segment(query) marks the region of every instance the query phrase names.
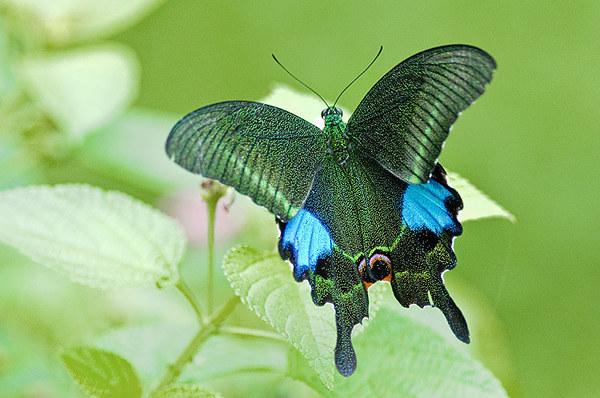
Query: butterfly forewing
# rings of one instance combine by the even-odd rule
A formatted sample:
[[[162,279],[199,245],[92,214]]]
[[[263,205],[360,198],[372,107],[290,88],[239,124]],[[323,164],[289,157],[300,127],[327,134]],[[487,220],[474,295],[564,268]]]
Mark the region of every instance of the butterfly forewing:
[[[219,181],[250,197],[258,204],[263,206],[285,221],[298,211],[309,193],[313,178],[326,152],[326,141],[319,129],[303,119],[279,108],[254,102],[230,101],[207,106],[190,113],[178,122],[172,129],[166,144],[167,153],[177,164],[190,171]]]
[[[424,51],[407,59],[392,69],[377,82],[367,94],[349,120],[347,127],[348,134],[357,144],[361,151],[377,161],[396,176],[407,182],[416,183],[427,182],[452,125],[460,113],[482,94],[486,85],[491,81],[496,65],[492,57],[481,49],[463,45],[453,45],[440,47]]]

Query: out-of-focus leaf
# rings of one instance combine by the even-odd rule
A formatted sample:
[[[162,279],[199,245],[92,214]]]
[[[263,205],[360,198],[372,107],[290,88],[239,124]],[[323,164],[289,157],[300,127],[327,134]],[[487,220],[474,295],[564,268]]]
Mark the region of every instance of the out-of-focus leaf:
[[[275,343],[267,339],[226,335],[213,335],[205,342],[196,356],[184,369],[179,380],[186,383],[198,384],[222,393],[226,396],[249,396],[248,390],[265,391],[277,385],[285,373],[287,344]],[[164,374],[168,366],[174,362],[179,354],[193,337],[197,327],[192,317],[191,322],[159,320],[137,326],[130,326],[110,331],[95,340],[95,345],[107,350],[118,353],[129,360],[135,367],[145,389],[155,387],[157,382]],[[237,383],[240,379],[244,379],[244,383]]]
[[[60,128],[75,138],[80,138],[91,131],[104,125],[120,114],[129,104],[137,93],[139,77],[137,59],[127,47],[113,45],[100,46],[29,57],[23,60],[19,71],[30,93],[40,106],[48,112]]]
[[[23,337],[44,346],[45,351],[53,351],[57,345],[64,347],[80,343],[84,339],[109,327],[114,322],[119,322],[122,318],[120,306],[107,302],[102,293],[70,282],[60,275],[35,264],[29,259],[3,245],[0,249],[0,280],[2,284],[0,291],[0,329],[16,334],[24,330],[28,331]],[[77,302],[77,311],[65,311],[65,307]],[[81,314],[94,314],[94,317],[86,317]],[[37,356],[44,356],[45,352],[39,352]],[[146,291],[155,291],[155,289],[142,289]]]
[[[169,365],[175,362],[179,354],[193,337],[196,327],[194,319],[190,318],[193,322],[188,324],[179,322],[171,324],[153,321],[142,325],[129,326],[112,330],[100,336],[94,341],[94,345],[106,350],[117,353],[126,358],[133,364],[137,371],[143,386],[152,387],[162,376]]]
[[[240,247],[232,250],[224,257],[223,268],[225,274],[236,294],[241,297],[242,301],[260,317],[288,339],[290,343],[302,353],[328,387],[333,387],[334,360],[333,353],[336,339],[333,308],[329,305],[318,307],[312,302],[307,283],[296,283],[292,276],[289,265],[280,259],[277,253],[258,251],[249,247]]]
[[[42,172],[39,168],[35,167],[35,160],[30,158],[16,140],[9,134],[2,134],[2,127],[0,123],[0,171],[0,189],[5,189],[28,184],[33,184],[42,180]]]
[[[15,86],[15,80],[11,68],[8,42],[3,19],[0,17],[0,105],[2,105],[4,96]]]
[[[237,395],[244,390],[238,386],[225,387],[228,383],[228,376],[236,374],[258,371],[264,374],[271,373],[279,379],[284,374],[286,366],[286,355],[289,345],[282,341],[275,341],[262,338],[241,336],[242,335],[215,335],[202,347],[191,365],[187,367],[182,376],[182,380],[190,380],[210,387],[227,395]],[[215,361],[214,358],[228,358],[228,361]],[[267,382],[269,380],[257,381],[257,384]]]
[[[175,284],[179,280],[178,265],[185,248],[185,238],[181,227],[171,219],[158,211],[130,197],[118,192],[107,192],[86,185],[60,185],[54,187],[40,186],[26,187],[0,192],[0,241],[14,247],[37,262],[68,275],[73,280],[94,287],[106,288],[124,286],[163,286]]]
[[[462,350],[450,345],[440,336],[428,328],[387,308],[383,307],[364,333],[356,337],[354,342],[359,360],[356,372],[348,379],[336,374],[336,387],[334,392],[336,396],[355,396],[384,397],[391,396],[452,398],[456,397],[497,398],[507,397],[506,393],[497,379],[479,363]]]
[[[121,357],[111,352],[89,347],[77,347],[65,351],[61,356],[64,363],[72,377],[80,386],[89,397],[98,398],[132,398],[141,397],[142,391],[139,380],[131,364]]]
[[[183,384],[180,383],[167,386],[156,393],[151,398],[217,398],[222,396],[211,392],[199,386],[194,385],[190,384]]]
[[[115,120],[90,135],[81,149],[81,158],[96,166],[101,165],[105,168],[114,167],[116,172],[122,173],[123,169],[128,169],[140,176],[140,180],[151,182],[156,188],[166,191],[180,188],[184,186],[191,187],[197,185],[200,180],[198,176],[184,170],[169,160],[164,149],[166,138],[171,128],[177,120],[176,116],[159,113],[143,109],[133,109],[120,116]]]
[[[34,16],[36,20],[31,23],[40,23],[47,41],[57,44],[67,44],[71,42],[108,36],[135,23],[164,0],[130,0],[126,1],[112,0],[105,0],[101,1],[89,0],[6,0],[6,2],[17,8]]]
[[[0,329],[0,396],[4,398],[25,397],[40,397],[80,398],[81,394],[76,386],[73,386],[72,380],[62,366],[57,366],[56,347],[50,348],[33,338],[27,333],[28,329],[8,330],[3,323]]]
[[[448,172],[448,184],[458,191],[464,203],[464,209],[460,212],[458,217],[461,222],[492,217],[500,217],[508,219],[512,222],[516,221],[515,216],[503,208],[474,186],[464,178],[453,172]]]

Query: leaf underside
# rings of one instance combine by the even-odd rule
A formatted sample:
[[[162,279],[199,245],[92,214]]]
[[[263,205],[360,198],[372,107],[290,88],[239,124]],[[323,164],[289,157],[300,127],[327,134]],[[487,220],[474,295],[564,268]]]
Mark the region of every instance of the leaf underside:
[[[185,249],[186,239],[182,229],[175,221],[147,205],[119,192],[104,191],[90,186],[69,184],[53,186],[31,186],[0,192],[0,241],[12,246],[39,263],[69,276],[72,280],[92,287],[103,288],[167,285],[176,284],[179,278],[178,265]]]

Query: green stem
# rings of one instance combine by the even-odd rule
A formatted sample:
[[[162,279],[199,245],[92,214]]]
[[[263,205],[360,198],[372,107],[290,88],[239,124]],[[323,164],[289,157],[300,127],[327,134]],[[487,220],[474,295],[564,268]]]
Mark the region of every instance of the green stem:
[[[197,317],[200,324],[204,324],[205,320],[201,309],[196,299],[191,290],[183,280],[180,280],[176,285],[177,289],[183,294],[192,307]]]
[[[264,338],[281,342],[288,342],[285,338],[280,335],[276,333],[264,330],[248,328],[240,327],[235,327],[231,326],[225,327],[226,326],[219,328],[219,332],[225,334],[236,335],[244,337],[251,337]]]
[[[207,277],[207,307],[209,312],[212,312],[213,308],[214,292],[214,257],[215,235],[215,229],[216,211],[219,198],[211,198],[205,201],[207,208],[208,221],[207,226],[207,237],[208,255],[207,264],[208,268]]]
[[[190,362],[201,346],[209,337],[217,331],[220,326],[234,310],[239,302],[239,298],[235,296],[228,301],[218,310],[213,313],[203,324],[201,328],[175,362],[175,363],[168,367],[167,371],[158,386],[154,391],[154,394],[175,381],[178,378],[186,364]]]

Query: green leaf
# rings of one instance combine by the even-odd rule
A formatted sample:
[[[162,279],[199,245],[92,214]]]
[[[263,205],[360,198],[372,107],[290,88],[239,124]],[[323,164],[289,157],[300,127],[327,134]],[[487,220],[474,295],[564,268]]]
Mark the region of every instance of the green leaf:
[[[162,0],[129,0],[125,2],[118,0],[105,0],[101,1],[89,0],[6,0],[6,2],[34,16],[35,20],[30,22],[38,24],[49,42],[59,45],[94,38],[104,37],[115,33],[135,23],[162,2]]]
[[[226,276],[235,292],[249,308],[281,334],[307,358],[309,364],[319,375],[324,384],[330,388],[333,386],[334,363],[333,354],[336,336],[333,309],[331,305],[318,307],[312,302],[308,283],[298,283],[294,281],[290,266],[279,258],[278,253],[268,252],[261,252],[249,247],[240,247],[231,250],[224,258],[223,269]]]
[[[136,95],[139,77],[137,60],[131,51],[126,47],[114,45],[99,46],[29,57],[24,60],[19,69],[21,76],[33,97],[49,114],[62,130],[75,138],[80,138],[91,131],[104,125],[116,117],[126,108]]]
[[[100,398],[132,398],[141,397],[142,391],[139,380],[133,368],[129,362],[123,358],[111,352],[89,347],[77,347],[68,350],[61,355],[63,361],[72,377],[86,393],[89,397]]]
[[[186,240],[182,229],[175,221],[152,208],[120,192],[108,192],[85,185],[59,185],[54,187],[38,186],[21,188],[0,192],[0,241],[14,247],[37,262],[67,275],[74,281],[94,287],[102,288],[132,286],[174,285],[179,280],[178,265],[184,252]]]
[[[508,219],[512,222],[516,221],[514,216],[475,187],[467,180],[455,173],[449,172],[447,176],[449,185],[458,191],[464,203],[464,209],[460,212],[458,217],[461,222],[492,217],[500,217]]]
[[[172,384],[160,390],[156,393],[152,395],[152,398],[216,398],[221,396],[195,385],[177,383],[179,384]]]
[[[507,396],[499,381],[487,370],[467,353],[453,345],[448,344],[442,337],[429,328],[401,315],[397,312],[384,306],[365,332],[355,338],[354,343],[359,361],[355,374],[348,379],[336,374],[335,396],[410,397],[453,397],[499,398]]]

